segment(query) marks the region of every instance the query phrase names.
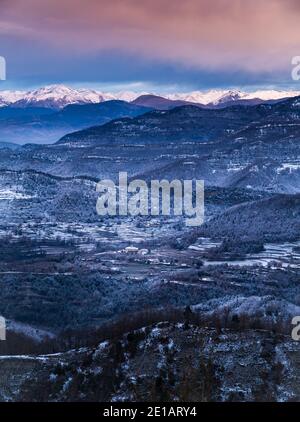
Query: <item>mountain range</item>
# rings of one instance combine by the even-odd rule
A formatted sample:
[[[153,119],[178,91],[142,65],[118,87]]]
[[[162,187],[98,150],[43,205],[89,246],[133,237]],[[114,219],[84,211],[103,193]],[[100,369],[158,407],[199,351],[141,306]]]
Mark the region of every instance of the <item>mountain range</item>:
[[[284,103],[290,97],[294,98],[297,92],[279,91],[258,91],[250,94],[229,90],[220,91],[213,90],[205,93],[197,92],[186,94],[175,94],[164,96],[144,93],[140,95],[128,92],[121,92],[117,94],[102,93],[90,90],[75,90],[62,85],[53,85],[29,92],[14,91],[0,91],[0,141],[21,144],[32,143],[43,144],[54,143],[67,134],[80,130],[102,125],[114,119],[137,117],[152,110],[165,112],[183,106],[188,106],[200,110],[191,112],[198,116],[202,120],[195,122],[196,126],[205,125],[195,136],[202,137],[202,142],[214,133],[219,135],[218,127],[222,126],[227,131],[235,130],[248,119],[247,115],[253,117],[257,110],[254,106]],[[183,125],[182,132],[184,138],[188,138],[188,133],[195,130],[189,124],[189,119],[185,121],[185,115],[180,113],[161,115],[162,118],[180,119]],[[228,113],[228,127],[224,126],[226,118],[219,126],[219,118],[223,118]],[[243,113],[240,109],[236,110],[233,106],[238,107],[252,106]],[[160,115],[153,113],[154,120]],[[218,113],[218,109],[224,109],[223,113]],[[267,106],[258,110],[268,110]],[[127,100],[116,99],[113,97],[119,97]],[[174,128],[178,123],[174,119]],[[170,132],[166,132],[166,136],[170,136]],[[207,132],[209,125],[211,132]],[[141,133],[144,139],[146,135]],[[159,135],[155,131],[155,136]]]
[[[183,105],[183,103],[193,103],[213,107],[238,101],[249,102],[258,102],[274,100],[280,100],[286,98],[300,95],[300,91],[263,90],[251,92],[245,92],[237,90],[221,90],[195,91],[184,93],[159,94],[147,92],[140,93],[128,91],[115,93],[104,92],[88,89],[76,89],[68,87],[64,85],[51,85],[30,91],[0,91],[0,107],[11,106],[24,108],[25,107],[42,107],[54,109],[60,109],[70,104],[76,104],[97,103],[109,100],[121,100],[129,102],[136,101],[138,97],[151,96],[161,97],[165,100],[171,100],[175,102],[173,105]],[[147,106],[156,108],[153,102]],[[139,102],[146,99],[140,98]],[[160,103],[164,100],[160,99]]]
[[[231,107],[212,109],[191,105],[186,105],[166,110],[154,110],[131,119],[116,119],[104,125],[92,127],[67,135],[61,139],[59,143],[81,142],[86,145],[106,143],[115,141],[132,143],[177,142],[195,141],[201,143],[215,143],[225,139],[235,143],[248,136],[250,140],[254,140],[272,137],[272,141],[289,136],[298,135],[299,129],[298,117],[299,109],[299,96],[273,104],[261,104],[254,106],[236,105]]]
[[[86,175],[97,178],[112,178],[120,171],[127,171],[130,177],[135,176],[142,178],[151,179],[158,174],[162,177],[171,180],[175,178],[186,179],[193,178],[204,179],[207,185],[228,188],[246,189],[293,194],[299,192],[300,173],[299,152],[300,126],[300,97],[295,97],[274,104],[238,105],[224,108],[210,109],[191,105],[187,105],[166,110],[155,110],[120,101],[108,101],[98,104],[70,105],[59,111],[52,111],[42,115],[43,108],[27,108],[28,120],[23,126],[24,134],[28,133],[33,121],[40,123],[40,130],[49,142],[49,134],[55,138],[59,131],[64,132],[63,136],[53,144],[40,146],[31,144],[15,150],[8,149],[5,144],[1,150],[1,167],[22,170],[30,168],[35,170],[63,176]],[[10,107],[0,109],[0,134],[1,132],[1,113],[9,113]],[[18,126],[22,127],[22,117]],[[16,134],[16,126],[12,132]],[[33,117],[34,109],[37,114]]]

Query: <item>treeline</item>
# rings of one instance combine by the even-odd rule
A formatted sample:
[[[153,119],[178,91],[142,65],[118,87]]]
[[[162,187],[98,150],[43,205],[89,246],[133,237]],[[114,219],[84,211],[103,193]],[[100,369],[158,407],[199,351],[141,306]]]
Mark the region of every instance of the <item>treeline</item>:
[[[162,322],[173,323],[182,323],[187,328],[192,325],[199,327],[204,327],[216,329],[220,334],[222,330],[227,329],[238,331],[249,330],[264,330],[280,336],[290,334],[291,328],[290,324],[283,320],[271,321],[258,317],[250,317],[245,314],[232,314],[229,310],[221,315],[215,314],[209,315],[193,312],[190,307],[183,308],[149,309],[144,311],[128,315],[121,316],[115,321],[104,324],[97,328],[93,328],[69,329],[62,332],[54,339],[47,338],[43,341],[39,342],[20,333],[7,332],[7,341],[0,343],[0,355],[30,354],[35,355],[56,353],[84,347],[96,348],[100,342],[107,341],[116,341],[126,334],[129,334],[136,330]]]

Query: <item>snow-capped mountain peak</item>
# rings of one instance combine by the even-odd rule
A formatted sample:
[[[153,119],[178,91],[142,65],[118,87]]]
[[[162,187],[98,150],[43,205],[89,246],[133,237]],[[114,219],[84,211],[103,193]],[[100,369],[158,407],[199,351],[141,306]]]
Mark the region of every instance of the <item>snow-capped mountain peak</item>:
[[[15,105],[21,107],[35,106],[36,107],[62,108],[70,104],[74,104],[95,103],[103,101],[103,97],[98,93],[96,91],[83,89],[75,90],[77,89],[70,88],[64,85],[49,85],[36,90],[27,92]]]
[[[228,91],[227,91],[216,100],[214,101],[213,102],[214,105],[222,104],[234,101],[240,100],[244,98],[245,94],[240,91],[236,90],[230,90]]]

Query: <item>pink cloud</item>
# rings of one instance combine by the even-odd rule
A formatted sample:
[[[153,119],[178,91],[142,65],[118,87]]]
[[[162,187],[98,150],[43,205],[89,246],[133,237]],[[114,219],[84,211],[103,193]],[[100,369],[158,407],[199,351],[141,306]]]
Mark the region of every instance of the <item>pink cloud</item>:
[[[60,49],[74,50],[82,54],[109,49],[115,49],[140,55],[153,60],[164,60],[199,69],[240,69],[252,72],[285,70],[290,66],[291,56],[300,54],[300,31],[299,27],[300,9],[299,2],[295,0],[254,0],[250,1],[240,0],[172,0],[115,0],[111,2],[99,0],[15,0],[1,0],[0,32],[17,36],[41,39],[46,43]]]

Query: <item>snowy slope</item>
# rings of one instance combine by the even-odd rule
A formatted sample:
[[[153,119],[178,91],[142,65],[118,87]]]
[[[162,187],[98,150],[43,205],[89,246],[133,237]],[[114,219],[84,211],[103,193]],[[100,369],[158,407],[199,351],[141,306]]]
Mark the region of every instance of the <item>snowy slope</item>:
[[[14,103],[23,98],[26,93],[25,91],[0,91],[0,107],[6,106]]]
[[[67,87],[63,85],[51,85],[39,89],[34,91],[30,91],[25,94],[20,100],[15,103],[16,106],[23,107],[33,106],[34,107],[62,108],[70,104],[99,103],[103,101],[103,96],[95,91],[83,89],[78,90]]]

